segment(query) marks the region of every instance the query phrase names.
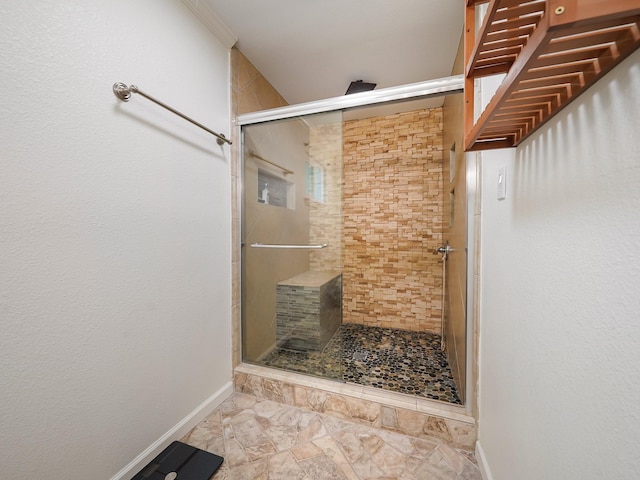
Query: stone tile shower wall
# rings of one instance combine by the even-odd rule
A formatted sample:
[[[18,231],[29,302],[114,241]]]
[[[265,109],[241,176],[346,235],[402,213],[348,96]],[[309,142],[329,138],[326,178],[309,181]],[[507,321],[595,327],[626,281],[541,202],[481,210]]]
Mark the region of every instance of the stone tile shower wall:
[[[343,185],[342,158],[342,117],[336,117],[336,123],[310,127],[308,152],[310,163],[320,167],[324,173],[324,198],[322,202],[309,199],[309,237],[312,244],[328,244],[327,248],[310,251],[310,269],[314,271],[340,271],[342,267],[342,189]]]
[[[343,322],[427,332],[440,333],[442,284],[442,263],[434,251],[442,242],[443,220],[443,127],[442,108],[344,122],[343,131],[344,191],[343,214]]]

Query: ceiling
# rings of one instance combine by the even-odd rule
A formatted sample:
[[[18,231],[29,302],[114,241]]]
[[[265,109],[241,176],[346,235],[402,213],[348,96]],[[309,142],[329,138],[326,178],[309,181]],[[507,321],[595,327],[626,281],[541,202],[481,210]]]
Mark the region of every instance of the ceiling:
[[[360,80],[377,84],[377,89],[450,76],[463,28],[464,1],[454,0],[205,0],[238,39],[236,46],[291,105],[343,95],[351,81]]]

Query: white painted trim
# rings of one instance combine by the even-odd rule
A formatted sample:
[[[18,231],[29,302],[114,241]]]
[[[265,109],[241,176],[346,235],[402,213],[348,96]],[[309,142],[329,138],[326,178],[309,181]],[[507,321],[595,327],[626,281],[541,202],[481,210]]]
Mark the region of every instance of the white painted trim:
[[[475,454],[477,460],[481,475],[483,480],[494,480],[494,478],[489,467],[486,457],[482,448],[479,439],[476,443]]]
[[[233,393],[234,389],[233,382],[229,381],[225,385],[212,395],[141,453],[119,472],[110,479],[113,480],[127,480],[131,478],[143,468],[165,448],[172,442],[183,437]]]
[[[427,98],[462,92],[464,84],[464,75],[456,75],[427,81],[347,95],[266,110],[239,115],[236,119],[236,125],[246,125],[301,116],[311,114],[342,110],[376,104],[393,102],[397,102]]]
[[[232,32],[210,6],[205,2],[201,2],[198,0],[182,0],[184,4],[190,8],[198,18],[218,39],[227,49],[232,48],[238,40],[237,36]]]
[[[481,266],[476,257],[480,252],[480,222],[476,222],[477,219],[481,220],[479,204],[481,197],[479,178],[481,174],[480,152],[468,152],[463,154],[465,159],[466,193],[467,200],[466,211],[466,246],[467,250],[466,293],[467,302],[465,319],[466,327],[466,368],[465,391],[465,405],[470,415],[478,415],[478,411],[474,412],[474,404],[478,406],[478,379],[473,378],[474,364],[479,361],[475,341],[476,335],[480,335],[479,328],[478,309],[481,284],[479,280],[479,271],[475,268]]]

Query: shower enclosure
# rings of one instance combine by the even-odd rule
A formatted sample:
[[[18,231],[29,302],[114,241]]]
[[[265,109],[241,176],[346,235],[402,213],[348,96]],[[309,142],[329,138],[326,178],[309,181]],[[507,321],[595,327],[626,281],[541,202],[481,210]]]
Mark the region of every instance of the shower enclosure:
[[[416,110],[387,105],[390,96],[378,91],[370,103],[366,98],[371,92],[324,101],[241,116],[243,175],[242,216],[242,361],[345,382],[351,382],[462,405],[466,379],[459,376],[466,368],[465,341],[459,339],[460,328],[443,327],[443,309],[451,297],[445,294],[443,259],[436,252],[447,240],[445,232],[452,225],[454,196],[453,173],[449,172],[449,150],[453,135],[443,133],[447,110],[441,99],[429,99],[435,95],[460,91],[460,78],[432,82],[413,96],[405,88],[396,100],[421,99]],[[459,265],[466,265],[465,247],[450,249]],[[441,351],[441,333],[451,340],[450,353]]]

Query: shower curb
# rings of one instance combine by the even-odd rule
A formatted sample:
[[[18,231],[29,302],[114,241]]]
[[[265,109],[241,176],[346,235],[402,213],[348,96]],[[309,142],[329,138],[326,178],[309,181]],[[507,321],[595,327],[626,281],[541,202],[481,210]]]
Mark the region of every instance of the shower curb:
[[[293,406],[299,407],[378,428],[419,438],[437,439],[454,447],[473,451],[477,438],[477,424],[475,418],[467,414],[464,408],[399,393],[383,391],[370,387],[348,384],[296,374],[254,365],[242,364],[234,370],[234,379],[235,391]]]

